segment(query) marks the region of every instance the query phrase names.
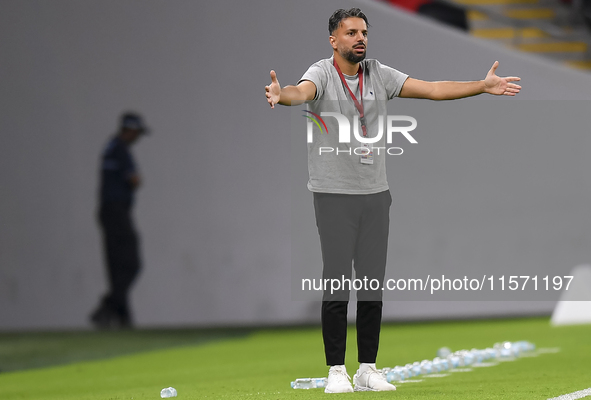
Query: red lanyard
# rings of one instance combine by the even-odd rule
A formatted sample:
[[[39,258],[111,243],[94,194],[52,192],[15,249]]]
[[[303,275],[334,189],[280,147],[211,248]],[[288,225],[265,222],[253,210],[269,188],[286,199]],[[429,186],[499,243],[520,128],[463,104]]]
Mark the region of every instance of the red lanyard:
[[[362,98],[363,94],[363,71],[360,65],[358,71],[358,73],[360,98],[361,102],[357,100],[346,81],[336,61],[333,58],[333,64],[335,67],[343,84],[344,84],[348,91],[359,113],[360,117],[361,125],[364,137],[367,137],[366,122],[364,115],[363,100]]]

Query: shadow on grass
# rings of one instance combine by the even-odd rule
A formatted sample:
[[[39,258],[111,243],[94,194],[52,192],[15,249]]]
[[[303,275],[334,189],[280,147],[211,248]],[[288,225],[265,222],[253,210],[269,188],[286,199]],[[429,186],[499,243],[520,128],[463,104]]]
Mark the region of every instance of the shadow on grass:
[[[216,341],[247,337],[253,329],[239,328],[225,329],[217,328],[215,329],[160,329],[138,330],[106,331],[29,332],[17,333],[0,333],[0,373],[67,364],[77,362],[103,359],[147,351],[191,345],[197,345]]]

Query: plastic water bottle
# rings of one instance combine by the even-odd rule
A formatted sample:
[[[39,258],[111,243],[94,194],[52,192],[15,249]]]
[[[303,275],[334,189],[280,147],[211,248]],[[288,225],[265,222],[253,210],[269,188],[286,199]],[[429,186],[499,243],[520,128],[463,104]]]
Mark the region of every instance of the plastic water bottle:
[[[519,347],[521,352],[528,352],[533,351],[535,350],[535,346],[534,344],[527,341],[520,341],[513,344]]]
[[[474,357],[474,362],[478,364],[483,362],[484,358],[484,351],[477,349],[473,348],[471,351]]]
[[[451,365],[450,364],[450,368],[456,368],[460,366],[460,357],[455,354],[451,354],[447,359],[448,359]]]
[[[464,366],[468,366],[474,363],[475,358],[472,352],[467,351],[463,351],[462,354],[462,355],[464,362]]]
[[[515,357],[519,357],[521,352],[521,346],[517,345],[515,344],[517,343],[511,343],[510,350],[513,356]]]
[[[458,366],[461,367],[465,367],[469,364],[466,363],[465,350],[459,350],[461,351],[456,351],[454,354],[458,357],[459,361]]]
[[[403,381],[406,379],[407,379],[406,373],[406,369],[400,366],[395,366],[393,370],[393,371],[394,374],[398,374],[399,381]]]
[[[442,358],[446,358],[452,353],[450,349],[447,347],[441,347],[437,352],[437,357]]]
[[[401,376],[399,371],[397,370],[390,369],[387,373],[386,380],[389,382],[395,382],[402,381],[404,378]]]
[[[161,398],[168,398],[175,397],[177,396],[177,392],[175,388],[171,387],[166,388],[162,389],[160,394],[161,396]]]
[[[409,363],[407,363],[404,367],[406,371],[408,379],[409,378],[411,378],[417,375],[416,373],[415,375],[414,365]]]
[[[500,357],[500,351],[502,351],[498,348],[490,348],[486,350],[488,351],[490,356],[489,358],[492,359],[499,359]]]
[[[326,387],[326,378],[301,378],[297,379],[290,384],[293,389],[305,389],[322,388]]]
[[[511,346],[517,349],[518,349],[519,353],[527,351],[527,349],[524,341],[519,341],[517,342],[513,342]]]
[[[413,377],[414,375],[412,368],[413,366],[409,364],[407,364],[401,368],[402,373],[404,373],[405,377],[405,379],[409,379]]]
[[[504,343],[499,343],[495,344],[495,348],[498,352],[498,354],[497,358],[502,359],[510,359],[513,357],[513,353],[511,349],[511,343],[509,342],[502,342]]]
[[[429,360],[424,360],[420,363],[421,369],[421,374],[429,374],[433,372],[432,368],[433,366],[431,361]]]
[[[440,358],[437,357],[432,360],[432,365],[434,372],[440,372],[443,370],[443,366],[441,362]]]

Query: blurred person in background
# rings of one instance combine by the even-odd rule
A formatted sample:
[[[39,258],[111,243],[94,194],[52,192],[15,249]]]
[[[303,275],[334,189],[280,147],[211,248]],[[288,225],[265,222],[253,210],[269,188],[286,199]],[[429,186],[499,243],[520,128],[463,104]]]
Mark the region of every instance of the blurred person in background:
[[[91,314],[90,319],[94,326],[99,329],[131,328],[133,324],[129,303],[129,291],[141,268],[138,236],[134,226],[131,213],[134,202],[135,192],[142,182],[129,147],[138,142],[140,137],[148,132],[142,117],[138,113],[127,112],[121,116],[119,130],[108,143],[102,155],[100,169],[99,207],[98,218],[103,237],[104,254],[109,286],[107,293],[103,296],[96,310]]]

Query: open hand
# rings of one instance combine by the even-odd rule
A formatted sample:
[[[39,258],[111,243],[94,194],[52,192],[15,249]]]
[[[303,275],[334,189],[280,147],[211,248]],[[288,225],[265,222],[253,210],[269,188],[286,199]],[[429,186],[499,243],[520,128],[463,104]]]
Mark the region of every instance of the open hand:
[[[277,79],[275,71],[271,69],[270,74],[272,80],[271,84],[265,87],[266,94],[267,100],[271,107],[274,108],[274,105],[279,102],[280,98],[281,91],[281,87]]]
[[[495,74],[496,69],[499,65],[499,61],[495,61],[495,62],[491,68],[488,72],[486,77],[484,81],[485,85],[485,92],[490,94],[499,95],[515,96],[516,94],[520,92],[521,86],[511,82],[520,81],[521,78],[517,77],[500,77]]]

